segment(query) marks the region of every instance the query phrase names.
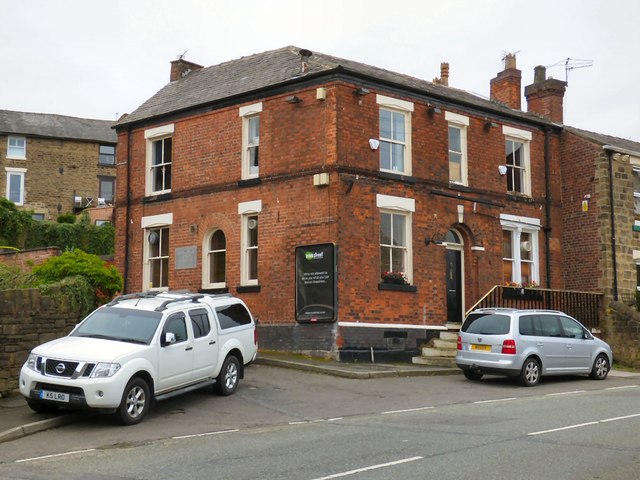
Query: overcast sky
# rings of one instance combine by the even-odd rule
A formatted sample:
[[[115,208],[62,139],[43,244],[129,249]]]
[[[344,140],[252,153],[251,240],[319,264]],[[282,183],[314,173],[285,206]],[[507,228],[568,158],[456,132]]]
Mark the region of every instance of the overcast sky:
[[[385,0],[325,0],[211,1],[199,0],[0,0],[3,14],[0,24],[0,109],[50,113],[111,120],[124,113],[132,111],[169,81],[169,62],[186,51],[186,59],[207,66],[288,45],[292,45],[365,63],[428,80],[440,75],[440,62],[450,62],[450,85],[488,98],[490,81],[502,68],[502,55],[517,52],[517,66],[522,72],[522,87],[532,83],[535,65],[547,65],[547,76],[565,80],[565,60],[569,58],[568,87],[565,97],[565,124],[640,142],[640,0]]]

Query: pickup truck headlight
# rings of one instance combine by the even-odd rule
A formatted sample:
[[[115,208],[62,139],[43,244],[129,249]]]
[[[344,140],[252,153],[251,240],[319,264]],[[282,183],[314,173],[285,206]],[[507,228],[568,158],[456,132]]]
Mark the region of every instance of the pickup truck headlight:
[[[31,369],[32,370],[37,371],[37,355],[33,353],[30,353],[27,360],[25,364],[26,364],[27,368]]]
[[[98,363],[93,370],[91,377],[96,378],[112,377],[121,367],[121,365],[117,363]]]

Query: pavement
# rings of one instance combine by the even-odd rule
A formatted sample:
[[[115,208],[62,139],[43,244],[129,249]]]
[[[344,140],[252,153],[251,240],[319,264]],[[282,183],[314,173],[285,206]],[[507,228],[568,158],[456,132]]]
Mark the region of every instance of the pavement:
[[[341,362],[292,354],[266,353],[261,352],[255,363],[263,365],[273,366],[354,379],[366,379],[391,377],[452,375],[461,373],[458,368],[439,367],[401,363],[392,363]],[[82,420],[92,415],[92,412],[62,411],[51,414],[39,414],[32,411],[27,405],[24,399],[19,393],[6,397],[0,398],[0,443],[15,440],[39,432]],[[621,377],[632,376],[640,377],[640,373],[633,373],[616,370],[612,370],[609,375]]]

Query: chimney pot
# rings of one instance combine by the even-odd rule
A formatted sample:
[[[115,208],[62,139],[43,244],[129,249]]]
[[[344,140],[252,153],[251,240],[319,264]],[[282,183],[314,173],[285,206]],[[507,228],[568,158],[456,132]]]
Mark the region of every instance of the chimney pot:
[[[301,62],[301,68],[300,73],[303,74],[308,73],[309,69],[309,64],[308,66],[309,59],[312,55],[312,51],[305,49],[301,49],[298,54],[302,57]]]
[[[449,63],[447,62],[442,62],[440,66],[441,68],[441,84],[445,86],[449,86]]]
[[[546,67],[542,66],[543,65],[539,65],[534,68],[534,83],[541,83],[545,81],[546,79]]]
[[[504,70],[512,69],[516,69],[516,55],[514,54],[507,53],[504,58]]]

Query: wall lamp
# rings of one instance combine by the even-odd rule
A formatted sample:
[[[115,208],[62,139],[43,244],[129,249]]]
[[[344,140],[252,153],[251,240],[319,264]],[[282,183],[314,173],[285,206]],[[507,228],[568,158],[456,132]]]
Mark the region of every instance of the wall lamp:
[[[426,237],[424,241],[427,246],[431,243],[435,245],[443,245],[445,244],[445,240],[441,238],[439,234],[435,233],[430,237]]]
[[[497,128],[498,126],[498,124],[497,123],[486,118],[485,119],[484,128],[487,132],[488,131],[492,128]]]
[[[358,87],[354,92],[354,94],[361,96],[368,95],[370,92],[370,90],[366,88],[362,87]]]
[[[431,104],[427,104],[427,112],[429,116],[433,116],[435,114],[439,114],[441,113],[441,109],[440,108],[436,106]]]
[[[297,104],[302,102],[302,101],[299,97],[294,95],[295,96],[290,96],[285,99],[286,102],[290,104]]]

